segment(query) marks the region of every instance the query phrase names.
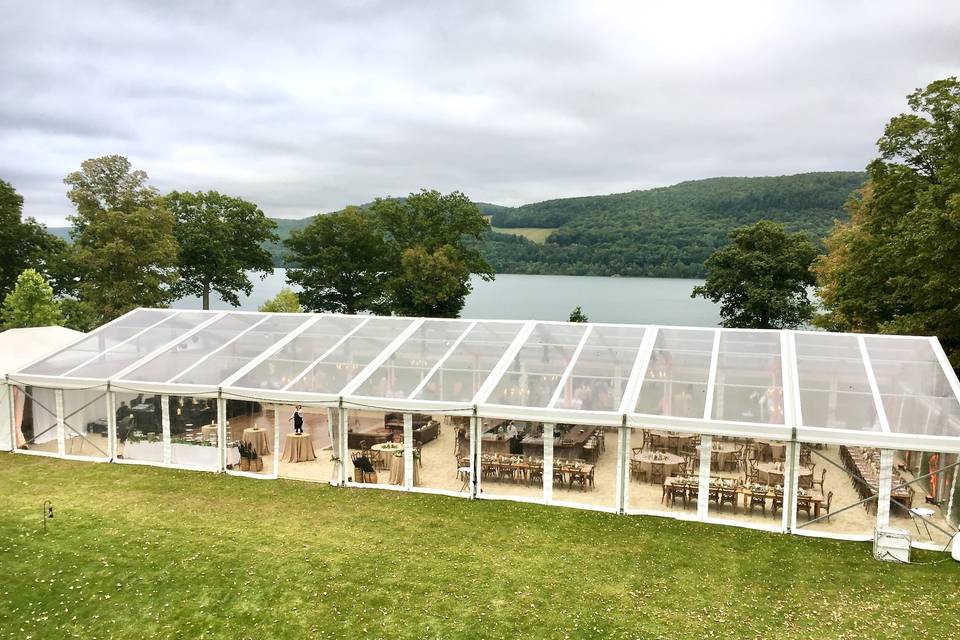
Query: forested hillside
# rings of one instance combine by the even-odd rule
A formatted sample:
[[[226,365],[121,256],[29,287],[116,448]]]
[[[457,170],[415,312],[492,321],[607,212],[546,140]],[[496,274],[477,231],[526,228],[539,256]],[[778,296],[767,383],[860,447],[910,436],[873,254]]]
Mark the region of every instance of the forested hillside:
[[[828,172],[757,178],[716,178],[684,182],[668,187],[618,194],[552,200],[513,208],[478,202],[482,212],[491,217],[491,225],[502,229],[533,228],[552,230],[543,245],[516,235],[489,231],[483,253],[498,273],[517,273],[675,277],[703,277],[703,263],[715,250],[727,243],[730,229],[764,219],[784,223],[788,230],[805,232],[818,242],[826,235],[834,219],[846,217],[841,205],[867,178],[862,172]],[[312,218],[297,220],[277,219],[279,236],[286,237],[291,229],[304,227]],[[283,246],[279,243],[268,246],[278,266],[283,266]],[[50,231],[66,236],[67,228],[55,228]]]
[[[717,178],[685,182],[668,187],[628,193],[554,200],[498,211],[492,216],[492,224],[498,228],[523,227],[555,228],[542,246],[520,237],[491,232],[484,254],[498,272],[676,277],[698,277],[704,274],[703,261],[727,242],[730,229],[764,219],[784,223],[789,231],[804,231],[819,243],[836,218],[845,218],[842,205],[853,190],[863,185],[865,174],[858,172],[832,172],[756,178]]]

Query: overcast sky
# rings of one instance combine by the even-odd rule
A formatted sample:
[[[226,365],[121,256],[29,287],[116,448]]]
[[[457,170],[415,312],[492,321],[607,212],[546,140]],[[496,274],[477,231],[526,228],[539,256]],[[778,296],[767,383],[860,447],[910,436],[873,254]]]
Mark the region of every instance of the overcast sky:
[[[114,153],[127,156],[161,191],[212,189],[256,201],[270,216],[301,217],[425,187],[461,191],[476,200],[512,205],[565,196],[618,192],[719,175],[774,175],[819,170],[860,170],[875,153],[874,144],[889,117],[906,109],[904,95],[933,80],[960,73],[960,2],[676,2],[611,4],[599,2],[263,2],[156,2],[92,3],[0,0],[0,178],[11,182],[25,198],[25,212],[49,224],[61,224],[71,209],[61,179],[87,158]]]

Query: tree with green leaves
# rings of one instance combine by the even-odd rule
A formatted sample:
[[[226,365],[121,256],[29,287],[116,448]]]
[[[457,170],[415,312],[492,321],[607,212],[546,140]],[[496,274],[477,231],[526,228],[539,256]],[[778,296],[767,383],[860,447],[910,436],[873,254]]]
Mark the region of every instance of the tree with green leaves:
[[[96,328],[100,323],[100,319],[93,307],[89,303],[74,297],[58,297],[58,303],[60,304],[63,316],[63,321],[62,326],[82,332],[89,332]]]
[[[809,321],[813,317],[814,307],[807,290],[816,283],[811,267],[818,250],[804,233],[788,234],[782,225],[763,220],[752,225],[735,229],[730,234],[732,243],[718,250],[706,260],[707,276],[705,284],[694,288],[690,297],[702,297],[719,304],[723,327],[770,329],[795,328]]]
[[[31,268],[49,277],[53,265],[58,262],[67,251],[67,243],[49,233],[43,225],[30,218],[22,219],[23,199],[9,182],[0,180],[0,300],[13,289],[18,277],[24,270]]]
[[[278,239],[274,232],[277,224],[268,218],[256,205],[240,198],[223,195],[214,191],[190,193],[174,191],[164,198],[165,207],[176,216],[175,234],[179,247],[179,279],[175,288],[178,297],[193,295],[201,298],[204,309],[209,309],[211,292],[215,292],[226,302],[234,306],[240,305],[238,293],[249,295],[254,287],[247,272],[259,273],[262,279],[274,271],[271,254],[264,247],[264,243]]]
[[[471,289],[470,276],[475,273],[485,280],[493,279],[493,271],[480,252],[480,245],[488,225],[477,206],[458,191],[443,196],[439,192],[423,190],[404,199],[377,199],[366,211],[351,207],[340,213],[317,216],[303,231],[293,231],[285,246],[290,250],[288,280],[302,287],[300,301],[309,310],[348,313],[364,312],[435,317],[457,317]]]
[[[458,260],[455,250],[449,246],[442,246],[431,253],[423,247],[418,246],[404,249],[400,252],[399,266],[386,282],[390,298],[391,309],[398,315],[433,317],[457,317],[464,304],[464,300],[469,291],[470,268],[464,261]]]
[[[584,323],[589,322],[589,318],[582,310],[581,306],[577,305],[574,310],[570,314],[568,320],[569,322],[578,323]]]
[[[288,287],[283,287],[276,296],[268,300],[257,309],[261,312],[284,313],[301,313],[303,309],[300,303],[298,294],[292,289]]]
[[[147,174],[141,170],[133,170],[131,163],[126,157],[118,155],[111,155],[89,159],[81,163],[81,170],[70,173],[63,182],[71,187],[67,195],[76,208],[76,213],[70,217],[73,226],[72,233],[75,238],[82,233],[89,222],[105,211],[120,211],[130,213],[139,209],[149,209],[157,206],[158,191],[149,185]]]
[[[938,336],[955,367],[960,367],[960,240],[960,81],[954,76],[913,91],[906,99],[911,112],[892,117],[878,142],[879,156],[868,165],[869,184],[854,194],[847,203],[851,221],[837,224],[825,242],[828,252],[814,264],[819,284],[818,293],[826,312],[815,319],[816,324],[834,330],[931,335]]]
[[[300,302],[307,310],[353,314],[365,312],[388,314],[390,310],[384,281],[388,271],[387,249],[382,229],[374,215],[349,206],[344,212],[317,216],[304,229],[292,231],[285,244],[290,252],[289,262],[295,266],[287,270],[287,280],[301,288]]]
[[[71,216],[73,244],[72,264],[77,274],[76,290],[80,298],[92,308],[99,321],[108,321],[138,306],[163,307],[176,298],[178,244],[174,235],[175,217],[164,206],[156,191],[146,183],[147,177],[143,171],[132,171],[129,161],[121,156],[107,156],[83,161],[80,171],[69,174],[64,182],[72,187],[67,195],[76,206],[76,214]]]
[[[457,317],[464,306],[465,299],[472,289],[470,278],[475,274],[485,281],[494,280],[494,271],[481,254],[481,244],[489,225],[477,206],[458,190],[444,196],[438,191],[424,189],[403,199],[376,199],[369,211],[381,222],[393,269],[386,283],[390,296],[390,308],[394,314],[433,317]]]
[[[4,328],[37,327],[59,325],[63,324],[63,315],[59,303],[55,300],[53,289],[45,278],[34,269],[26,269],[17,277],[15,289],[5,296],[2,309],[2,321]]]

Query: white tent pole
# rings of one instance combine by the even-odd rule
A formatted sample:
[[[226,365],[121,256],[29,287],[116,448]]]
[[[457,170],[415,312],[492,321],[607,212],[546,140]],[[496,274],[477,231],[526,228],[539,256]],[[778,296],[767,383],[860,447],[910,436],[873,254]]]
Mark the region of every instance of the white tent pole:
[[[786,469],[785,474],[783,512],[781,520],[781,528],[786,531],[796,530],[796,507],[798,491],[798,482],[799,456],[802,445],[797,441],[797,423],[800,407],[797,375],[797,364],[792,331],[785,331],[780,333],[781,359],[781,377],[784,423],[791,428],[791,438],[787,445]]]
[[[878,494],[876,512],[876,526],[878,530],[889,526],[890,503],[892,485],[893,451],[889,449],[881,449],[880,454],[880,466],[878,478]]]
[[[413,426],[413,415],[410,413],[403,413],[404,460],[404,487],[408,490],[413,487],[414,469],[416,463],[414,459]]]
[[[712,446],[712,435],[701,435],[699,466],[697,513],[699,519],[703,521],[707,519],[709,512],[709,499]],[[704,421],[711,420],[717,373],[721,333],[721,329],[715,329],[710,364],[706,389],[705,402],[703,414]]]
[[[796,420],[799,402],[799,398],[796,377],[797,373],[795,354],[793,344],[793,332],[788,329],[780,333],[780,352],[782,400],[785,425],[794,426],[800,423]]]
[[[721,334],[721,329],[715,329],[714,338],[712,347],[711,360],[706,389],[705,403],[703,417],[705,421],[711,420],[712,416],[713,401],[715,393]]]
[[[787,466],[783,490],[784,494],[783,512],[781,520],[781,527],[786,531],[791,532],[797,530],[797,515],[796,508],[799,486],[799,460],[802,445],[793,438],[787,445]]]
[[[227,466],[226,449],[227,434],[226,401],[218,391],[217,406],[218,432],[217,445],[218,449],[219,467],[218,471],[225,471]]]
[[[543,500],[549,505],[553,499],[553,485],[554,483],[553,472],[554,450],[555,424],[551,423],[543,423],[543,453],[542,496]]]
[[[707,519],[709,512],[709,499],[712,445],[712,435],[701,435],[701,439],[699,447],[700,456],[699,461],[698,486],[697,515],[699,520],[704,521]]]
[[[480,449],[479,444],[481,419],[477,417],[475,409],[473,414],[470,418],[469,428],[470,482],[470,498],[474,499],[478,497],[478,488],[481,474],[480,473],[481,466],[479,461]]]
[[[162,431],[163,463],[167,465],[172,464],[172,442],[171,427],[169,407],[169,395],[161,395],[161,423]]]
[[[626,505],[628,494],[629,469],[628,460],[630,429],[624,424],[617,429],[617,461],[616,476],[617,480],[615,500],[615,505],[618,513],[624,514],[626,510]]]
[[[107,399],[107,417],[108,455],[111,461],[116,460],[118,455],[117,446],[116,400],[116,394],[110,388],[108,383],[108,389],[106,393]]]
[[[868,351],[866,347],[864,338],[861,334],[857,339],[868,381],[873,396],[879,423],[881,430],[885,433],[890,433],[890,429],[882,399],[875,376]]]
[[[280,405],[276,403],[273,404],[274,417],[273,460],[273,474],[278,477],[280,472],[281,446],[281,440],[280,436],[281,426]]]
[[[339,446],[338,456],[340,459],[340,486],[345,486],[347,475],[347,467],[349,456],[349,445],[348,441],[349,425],[349,419],[348,410],[342,407],[342,398],[338,409],[339,419],[339,429],[340,437],[338,442]]]

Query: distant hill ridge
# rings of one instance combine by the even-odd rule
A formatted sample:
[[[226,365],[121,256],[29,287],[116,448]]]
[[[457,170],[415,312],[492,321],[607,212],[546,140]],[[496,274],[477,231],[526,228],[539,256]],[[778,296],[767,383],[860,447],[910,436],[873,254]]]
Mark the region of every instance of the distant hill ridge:
[[[864,172],[821,172],[771,177],[721,177],[681,182],[672,186],[605,195],[564,198],[511,207],[479,202],[478,206],[500,232],[489,231],[484,253],[497,272],[610,276],[703,277],[703,263],[711,253],[728,242],[728,234],[732,229],[764,218],[783,223],[790,231],[803,231],[816,241],[823,238],[836,219],[844,219],[843,202],[867,180]],[[314,216],[302,219],[276,219],[281,238],[311,222]],[[547,230],[536,234],[537,239],[549,234],[540,244],[509,232],[512,228],[530,236],[530,229]],[[282,245],[270,246],[278,266],[282,265]],[[68,238],[68,227],[50,228],[50,232]]]

